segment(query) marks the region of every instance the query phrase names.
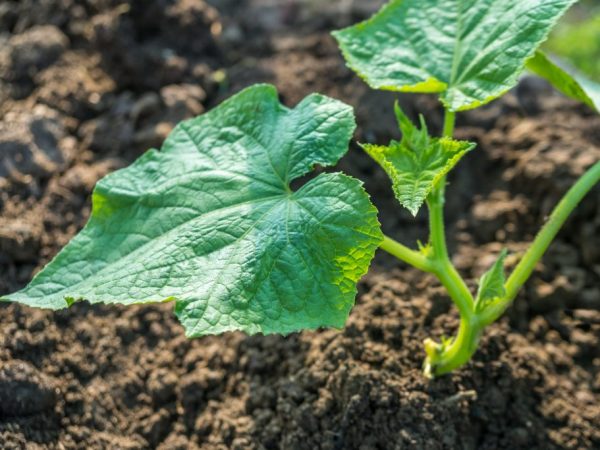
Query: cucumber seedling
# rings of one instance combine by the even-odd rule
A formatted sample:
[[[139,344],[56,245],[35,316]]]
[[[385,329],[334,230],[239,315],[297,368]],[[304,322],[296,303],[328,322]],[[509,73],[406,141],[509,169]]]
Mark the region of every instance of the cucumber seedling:
[[[373,88],[402,92],[437,93],[445,111],[443,138],[430,137],[422,116],[420,130],[405,116],[397,105],[395,109],[403,139],[385,146],[366,144],[361,146],[389,174],[398,201],[415,215],[424,202],[429,210],[430,237],[427,245],[414,250],[386,237],[380,247],[415,268],[432,273],[438,278],[459,310],[461,319],[457,336],[437,343],[430,339],[425,340],[426,359],[423,370],[430,376],[447,373],[469,361],[476,348],[483,329],[499,318],[515,297],[569,215],[585,195],[600,179],[600,162],[583,175],[561,201],[507,280],[503,268],[506,251],[501,252],[495,264],[482,276],[477,293],[473,295],[451,262],[446,245],[443,208],[447,174],[474,145],[452,139],[457,112],[480,107],[501,96],[516,84],[525,67],[546,79],[562,92],[585,103],[596,110],[600,108],[600,88],[581,76],[574,75],[557,65],[538,49],[560,17],[577,0],[393,0],[371,19],[343,30],[334,32],[349,67],[355,71]]]
[[[503,272],[504,252],[481,280],[477,295],[473,295],[451,262],[446,246],[443,212],[446,175],[475,145],[452,138],[457,112],[484,105],[514,87],[526,65],[565,93],[595,108],[600,104],[594,86],[555,64],[537,49],[558,19],[575,0],[394,0],[368,21],[334,33],[349,65],[373,88],[404,92],[438,93],[446,112],[443,137],[431,136],[423,117],[418,127],[396,106],[396,113],[402,138],[387,145],[361,144],[363,149],[389,174],[398,202],[415,215],[424,203],[429,209],[430,235],[428,243],[414,250],[382,234],[375,210],[360,181],[340,173],[321,173],[296,190],[290,184],[318,166],[332,166],[345,154],[356,126],[352,108],[334,99],[313,93],[291,110],[280,104],[275,87],[268,85],[251,86],[205,114],[177,125],[160,150],[149,150],[129,167],[108,175],[97,184],[92,197],[92,214],[86,226],[23,290],[2,298],[35,307],[61,309],[77,301],[130,304],[171,301],[188,337],[239,330],[249,333],[287,333],[326,326],[342,328],[354,303],[357,281],[365,274],[378,247],[409,264],[437,276],[460,311],[461,321],[457,336],[439,343],[427,339],[425,372],[429,377],[449,372],[470,360],[484,327],[498,319],[516,295],[572,210],[600,178],[600,163],[595,164],[564,197],[507,280]]]

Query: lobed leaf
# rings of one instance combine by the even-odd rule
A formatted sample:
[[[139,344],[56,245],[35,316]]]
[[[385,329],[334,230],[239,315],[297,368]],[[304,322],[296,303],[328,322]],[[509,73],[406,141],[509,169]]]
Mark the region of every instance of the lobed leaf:
[[[569,97],[582,102],[599,112],[600,112],[600,85],[586,78],[585,76],[558,64],[553,61],[543,52],[538,50],[532,58],[527,61],[527,68],[537,75],[545,79],[549,82],[558,90]]]
[[[356,71],[372,88],[406,92],[439,93],[444,104],[451,110],[455,111],[475,108],[500,96],[515,85],[527,59],[531,57],[559,18],[576,0],[392,0],[369,20],[339,31],[334,32],[349,67]]]
[[[387,146],[367,144],[360,144],[363,149],[383,168],[391,179],[394,193],[399,202],[415,216],[433,188],[460,160],[464,155],[475,147],[474,143],[454,140],[450,138],[431,138],[421,115],[421,129],[417,128],[396,104],[396,113],[402,134],[402,141],[393,141]]]
[[[505,284],[504,262],[507,255],[507,250],[504,249],[492,267],[481,277],[475,303],[476,309],[480,311],[484,309],[485,306],[497,299],[502,298],[506,295]]]
[[[359,181],[339,173],[319,175],[294,192],[289,183],[310,171],[316,165],[334,165],[345,152],[356,125],[351,107],[321,95],[310,95],[292,110],[280,105],[275,87],[260,85],[244,90],[210,112],[179,124],[168,137],[160,151],[150,150],[129,167],[109,175],[98,183],[93,194],[93,212],[87,225],[27,287],[5,299],[39,307],[60,308],[83,298],[93,303],[138,303],[176,301],[175,311],[190,337],[239,329],[251,333],[287,333],[305,328],[343,325],[354,302],[357,281],[366,271],[382,237],[375,210]]]

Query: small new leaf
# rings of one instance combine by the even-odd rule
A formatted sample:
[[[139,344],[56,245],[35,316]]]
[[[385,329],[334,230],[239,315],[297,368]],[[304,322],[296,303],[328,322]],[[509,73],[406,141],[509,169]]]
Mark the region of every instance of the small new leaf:
[[[600,113],[600,85],[588,79],[583,75],[562,65],[556,63],[541,51],[538,50],[532,58],[527,61],[527,68],[537,75],[544,78],[554,86],[558,90],[564,94],[574,99],[583,102]]]
[[[369,20],[334,33],[339,43],[348,65],[355,71],[373,88],[407,92],[440,93],[441,99],[448,108],[455,111],[475,108],[500,96],[515,85],[526,61],[546,38],[550,30],[563,13],[578,0],[392,0],[378,13]]]
[[[421,128],[415,126],[396,103],[396,114],[402,135],[402,141],[393,141],[387,146],[367,144],[360,144],[363,149],[385,170],[391,180],[394,193],[399,202],[415,216],[429,194],[437,184],[459,161],[464,155],[475,147],[474,143],[454,140],[450,138],[433,138],[429,136],[424,119],[420,116]]]
[[[251,333],[287,333],[306,328],[343,325],[354,302],[357,280],[365,273],[382,237],[375,210],[359,181],[339,173],[321,174],[294,192],[290,187],[291,181],[309,172],[316,165],[333,165],[346,151],[355,126],[352,108],[336,100],[312,94],[291,110],[281,105],[274,86],[260,85],[244,90],[210,112],[179,124],[168,137],[160,151],[150,150],[129,167],[106,176],[94,189],[92,215],[87,225],[25,289],[4,299],[39,307],[62,308],[74,300],[126,304],[175,301],[175,311],[190,337],[239,329]]]
[[[433,255],[433,248],[430,242],[426,243],[428,244],[424,244],[419,240],[417,240],[417,246],[420,253],[424,256],[428,258],[432,257]]]
[[[495,300],[504,297],[506,293],[505,286],[504,262],[507,255],[507,250],[504,249],[494,264],[480,279],[475,305],[476,310],[479,312],[483,310],[488,305]]]

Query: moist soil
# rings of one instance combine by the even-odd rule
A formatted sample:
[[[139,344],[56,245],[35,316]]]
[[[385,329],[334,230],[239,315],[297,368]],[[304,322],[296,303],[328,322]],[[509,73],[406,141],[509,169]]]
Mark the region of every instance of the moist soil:
[[[429,381],[422,376],[423,338],[454,334],[458,315],[437,281],[379,253],[370,272],[360,283],[357,302],[344,329],[296,333],[288,336],[248,336],[238,332],[188,341],[168,305],[128,307],[77,304],[67,311],[49,312],[11,304],[0,304],[0,448],[7,449],[487,449],[600,449],[600,190],[595,189],[580,205],[507,315],[487,330],[473,361],[456,373]],[[384,143],[399,135],[391,112],[395,94],[370,91],[345,65],[328,31],[365,18],[380,5],[381,1],[169,0],[0,0],[0,295],[21,288],[84,224],[90,212],[90,194],[95,182],[108,172],[127,165],[149,147],[158,146],[177,121],[203,112],[254,81],[274,83],[290,107],[313,90],[341,99],[357,107],[357,140]],[[512,267],[562,194],[587,167],[600,158],[600,119],[589,110],[563,98],[538,79],[524,78],[515,90],[487,107],[459,116],[457,135],[479,144],[450,178],[447,203],[449,242],[455,263],[472,286],[504,247],[511,251],[507,264]],[[362,179],[378,208],[385,232],[408,244],[427,239],[426,213],[411,218],[395,201],[385,174],[354,146],[337,168]],[[435,98],[408,95],[398,99],[410,114],[425,113],[433,130],[440,128],[442,114]]]

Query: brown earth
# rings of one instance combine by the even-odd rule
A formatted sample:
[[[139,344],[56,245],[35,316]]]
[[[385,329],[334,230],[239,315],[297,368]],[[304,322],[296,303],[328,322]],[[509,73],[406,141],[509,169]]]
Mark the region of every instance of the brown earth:
[[[167,305],[124,308],[78,304],[69,310],[53,313],[7,304],[0,305],[0,448],[213,449],[563,449],[600,449],[600,189],[596,189],[581,204],[506,317],[489,328],[473,361],[457,373],[428,382],[420,373],[423,338],[453,334],[458,317],[438,282],[381,254],[359,287],[357,303],[345,329],[298,333],[287,337],[246,336],[238,333],[187,341]],[[394,95],[370,91],[347,70],[328,31],[366,17],[381,1],[219,0],[169,0],[0,0],[0,295],[21,288],[83,225],[89,213],[89,194],[99,177],[132,161],[150,146],[158,146],[175,122],[208,109],[233,92],[254,82],[272,82],[278,86],[284,102],[292,105],[313,90],[339,98],[357,107],[359,140],[383,143],[398,135],[391,112]],[[587,167],[600,158],[600,119],[590,111],[556,95],[541,81],[527,77],[509,95],[485,108],[459,116],[457,135],[480,144],[451,177],[448,192],[448,229],[455,262],[473,286],[504,246],[512,251],[512,265],[562,194]],[[354,146],[338,168],[363,179],[378,208],[385,232],[409,244],[426,237],[426,215],[420,214],[415,221],[398,207],[384,173]],[[416,96],[399,99],[410,113],[424,112],[435,130],[442,117],[435,99]]]

